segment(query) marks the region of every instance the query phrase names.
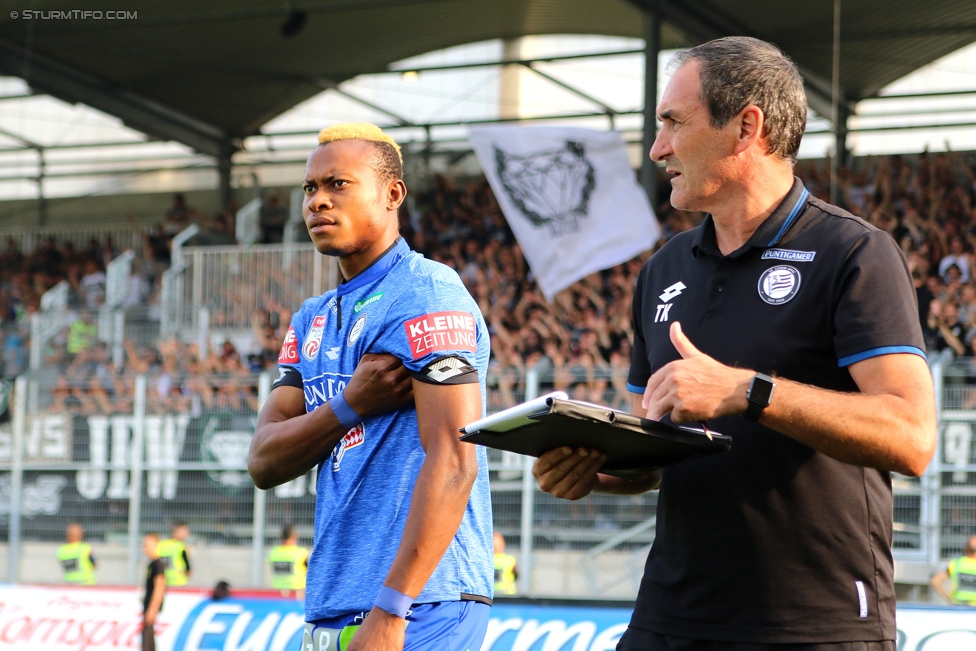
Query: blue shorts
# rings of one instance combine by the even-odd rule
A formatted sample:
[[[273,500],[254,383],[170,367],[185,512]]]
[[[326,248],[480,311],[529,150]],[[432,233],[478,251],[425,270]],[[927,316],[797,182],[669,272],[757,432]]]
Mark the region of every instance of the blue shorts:
[[[474,601],[450,601],[416,605],[406,617],[407,623],[405,634],[404,651],[480,651],[489,621],[490,605]],[[302,649],[313,649],[317,651],[344,651],[367,613],[358,613],[339,617],[319,620],[307,623]],[[313,646],[305,646],[314,642]]]

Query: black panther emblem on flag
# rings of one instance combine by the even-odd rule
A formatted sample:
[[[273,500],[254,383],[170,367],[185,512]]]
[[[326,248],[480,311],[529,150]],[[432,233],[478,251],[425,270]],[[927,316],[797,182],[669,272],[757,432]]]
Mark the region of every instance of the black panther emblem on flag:
[[[559,149],[523,155],[510,154],[493,145],[497,174],[507,194],[522,213],[535,227],[547,226],[552,235],[577,232],[579,228],[579,219],[589,216],[589,202],[595,187],[595,174],[593,166],[586,156],[583,143],[565,140],[565,146]]]

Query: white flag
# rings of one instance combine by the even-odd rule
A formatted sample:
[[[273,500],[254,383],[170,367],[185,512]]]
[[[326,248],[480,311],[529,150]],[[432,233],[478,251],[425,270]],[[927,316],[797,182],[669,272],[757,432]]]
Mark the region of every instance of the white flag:
[[[544,295],[549,301],[560,291],[587,275],[622,263],[651,248],[659,237],[659,225],[647,198],[628,162],[625,144],[618,133],[578,128],[548,127],[492,127],[469,129],[469,139],[504,214],[516,237]]]

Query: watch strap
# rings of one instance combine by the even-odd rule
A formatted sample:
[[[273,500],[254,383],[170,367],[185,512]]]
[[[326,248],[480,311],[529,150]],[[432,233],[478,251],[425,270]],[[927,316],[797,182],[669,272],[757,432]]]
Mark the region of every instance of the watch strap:
[[[753,421],[758,421],[762,413],[767,405],[757,403],[750,400],[747,403],[747,408],[743,415],[744,418]]]
[[[747,397],[747,408],[743,415],[744,418],[753,421],[758,421],[763,411],[769,404],[775,384],[772,378],[768,375],[757,372],[752,380]],[[758,400],[753,397],[753,390],[757,381],[760,381],[769,385],[770,389],[765,400],[763,401]]]

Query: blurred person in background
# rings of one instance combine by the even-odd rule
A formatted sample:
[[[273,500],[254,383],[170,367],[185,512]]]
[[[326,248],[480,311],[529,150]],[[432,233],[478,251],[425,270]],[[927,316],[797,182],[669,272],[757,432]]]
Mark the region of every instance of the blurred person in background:
[[[65,534],[66,542],[59,547],[57,553],[57,558],[62,568],[62,578],[64,582],[76,585],[96,585],[95,571],[97,566],[92,550],[91,545],[83,541],[84,531],[79,523],[72,522],[67,526]]]
[[[186,543],[190,532],[188,524],[182,521],[178,521],[173,524],[170,538],[160,541],[156,550],[156,555],[165,567],[165,574],[166,584],[170,586],[183,586],[187,584],[191,574],[190,560]]]
[[[493,535],[494,557],[494,586],[495,594],[510,595],[515,594],[517,590],[516,582],[518,575],[515,556],[505,553],[506,545],[505,537],[497,530]]]
[[[941,571],[932,578],[930,585],[939,595],[949,603],[976,606],[976,534],[967,540],[963,551],[963,555],[952,560],[945,570]],[[950,580],[950,590],[946,592],[945,583]]]
[[[934,335],[934,350],[940,352],[948,348],[952,350],[957,357],[965,354],[965,346],[963,342],[965,331],[964,325],[958,321],[958,309],[955,302],[951,300],[942,301],[934,300],[930,305],[927,326]]]
[[[272,587],[281,591],[282,596],[303,600],[304,598],[309,553],[307,549],[298,545],[298,533],[292,525],[287,524],[282,528],[281,543],[273,548],[268,555],[268,561],[272,575]]]
[[[142,651],[155,651],[155,635],[154,626],[162,607],[167,584],[165,576],[165,563],[160,559],[156,550],[161,542],[157,534],[151,533],[144,536],[142,549],[149,562],[147,569],[143,602],[142,625]]]

